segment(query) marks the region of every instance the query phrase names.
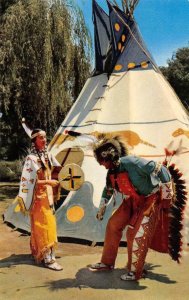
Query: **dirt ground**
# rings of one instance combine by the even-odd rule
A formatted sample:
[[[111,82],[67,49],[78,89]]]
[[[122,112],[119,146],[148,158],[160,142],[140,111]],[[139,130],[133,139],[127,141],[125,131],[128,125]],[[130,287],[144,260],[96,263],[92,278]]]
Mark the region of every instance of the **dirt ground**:
[[[26,232],[16,230],[8,224],[3,223],[3,214],[9,205],[14,199],[18,192],[18,187],[15,183],[9,186],[1,184],[0,187],[0,217],[1,215],[0,224],[0,242],[1,240],[0,258],[2,259],[10,255],[23,255],[21,254],[29,255],[30,253],[29,243],[30,237]],[[86,242],[84,245],[84,241],[77,241],[72,239],[64,238],[66,239],[60,238],[61,242],[58,242],[57,255],[60,256],[66,256],[91,254],[98,253],[100,254],[102,250],[102,246],[90,246],[90,242]],[[124,253],[124,249],[120,249],[123,251]]]
[[[72,300],[101,300],[107,298],[110,300],[130,299],[135,300],[189,300],[189,255],[184,256],[180,265],[172,261],[168,256],[151,251],[148,254],[146,267],[148,271],[147,278],[143,279],[138,282],[124,282],[120,280],[120,276],[125,272],[126,257],[127,247],[120,247],[115,270],[111,272],[90,272],[86,265],[99,261],[102,251],[102,246],[93,246],[85,244],[79,244],[75,241],[64,241],[58,243],[58,248],[56,253],[58,262],[64,267],[63,271],[57,272],[46,269],[42,266],[37,266],[34,262],[30,254],[29,243],[30,238],[28,234],[15,230],[3,222],[2,216],[0,222],[0,300],[29,300],[33,299],[48,300],[57,299]],[[1,216],[16,195],[18,190],[18,186],[11,186],[7,187],[0,185],[0,214]]]

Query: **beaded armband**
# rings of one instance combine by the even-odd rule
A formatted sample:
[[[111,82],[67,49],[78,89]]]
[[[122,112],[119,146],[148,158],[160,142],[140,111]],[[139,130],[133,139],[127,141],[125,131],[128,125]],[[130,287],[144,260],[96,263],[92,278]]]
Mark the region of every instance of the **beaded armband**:
[[[153,172],[155,176],[157,176],[161,170],[162,164],[163,163],[157,162],[155,168]]]

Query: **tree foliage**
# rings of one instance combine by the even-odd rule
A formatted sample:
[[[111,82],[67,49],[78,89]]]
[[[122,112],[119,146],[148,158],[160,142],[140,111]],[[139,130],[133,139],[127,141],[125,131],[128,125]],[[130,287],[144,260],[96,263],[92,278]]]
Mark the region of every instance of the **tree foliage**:
[[[173,54],[172,59],[168,60],[168,67],[162,67],[160,68],[162,72],[169,82],[174,89],[177,94],[188,111],[189,109],[189,47],[185,47],[178,49],[174,55]]]
[[[75,101],[89,74],[90,70],[91,44],[91,39],[87,30],[82,13],[73,3],[67,1],[49,0],[0,0],[0,33],[1,37],[0,66],[0,85],[1,109],[2,114],[1,123],[3,134],[6,138],[2,142],[10,146],[7,153],[8,159],[13,159],[18,157],[18,144],[22,147],[24,134],[21,125],[21,118],[25,117],[31,128],[38,127],[45,129],[50,138],[61,123],[71,105]],[[13,145],[17,145],[13,152]]]

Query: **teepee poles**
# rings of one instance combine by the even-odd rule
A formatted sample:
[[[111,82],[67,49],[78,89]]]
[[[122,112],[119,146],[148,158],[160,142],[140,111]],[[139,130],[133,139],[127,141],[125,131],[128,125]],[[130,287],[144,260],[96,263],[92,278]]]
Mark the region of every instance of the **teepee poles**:
[[[126,15],[128,15],[132,17],[135,9],[137,5],[139,2],[139,0],[124,0],[120,1],[122,2],[122,8]],[[115,4],[118,8],[119,7],[116,0],[113,0],[114,6]]]

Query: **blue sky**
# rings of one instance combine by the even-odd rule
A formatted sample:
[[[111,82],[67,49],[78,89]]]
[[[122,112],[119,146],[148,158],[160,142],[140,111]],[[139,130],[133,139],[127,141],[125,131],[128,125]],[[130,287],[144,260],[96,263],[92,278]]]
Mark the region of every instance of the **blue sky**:
[[[173,53],[178,49],[189,45],[189,0],[140,0],[134,14],[144,40],[149,50],[154,58],[156,62],[159,66],[166,66],[167,59],[171,58]],[[76,2],[81,8],[84,14],[85,20],[88,27],[93,37],[92,9],[92,0],[75,0]],[[97,0],[98,3],[106,12],[107,10],[106,0]],[[117,0],[117,4],[121,2],[120,0]]]

